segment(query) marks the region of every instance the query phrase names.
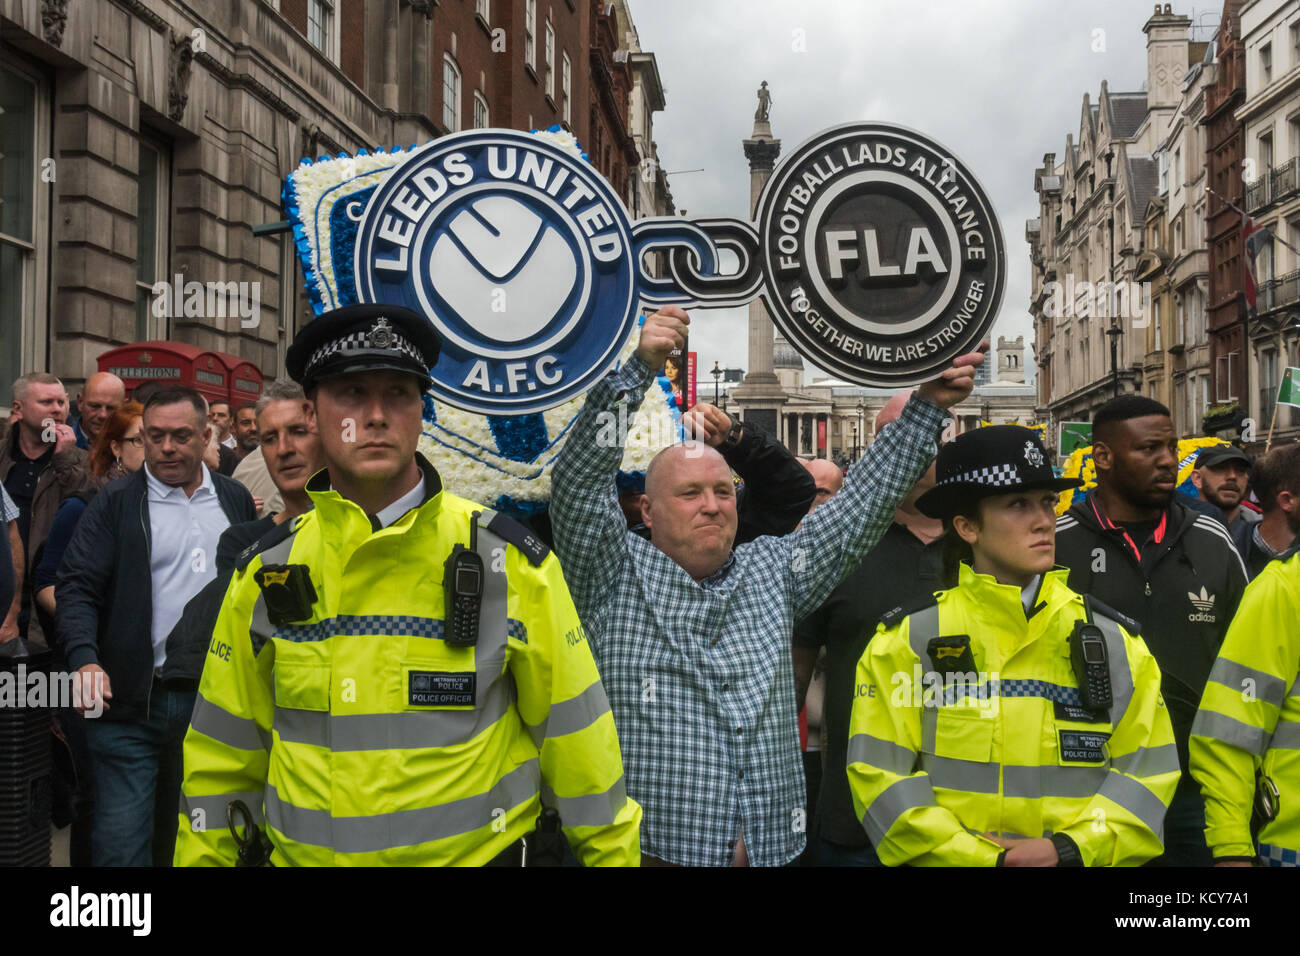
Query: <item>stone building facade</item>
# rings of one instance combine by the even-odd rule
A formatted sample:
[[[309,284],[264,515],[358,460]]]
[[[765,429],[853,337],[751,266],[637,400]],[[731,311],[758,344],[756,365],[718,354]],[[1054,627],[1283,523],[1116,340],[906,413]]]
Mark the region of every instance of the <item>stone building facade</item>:
[[[1258,228],[1266,229],[1271,237],[1262,244],[1256,256],[1255,271],[1258,286],[1255,316],[1249,321],[1248,381],[1240,402],[1242,411],[1256,422],[1254,441],[1265,442],[1270,425],[1274,425],[1274,441],[1300,437],[1300,410],[1274,404],[1285,367],[1300,367],[1300,9],[1282,0],[1256,0],[1243,5],[1240,15],[1245,64],[1245,98],[1235,113],[1243,125],[1245,184],[1243,207]]]
[[[1244,0],[1225,0],[1215,46],[1214,80],[1206,90],[1206,159],[1208,186],[1207,219],[1206,226],[1209,280],[1209,295],[1207,321],[1210,350],[1211,406],[1207,429],[1215,432],[1217,423],[1233,430],[1242,416],[1230,414],[1234,406],[1239,407],[1245,380],[1245,351],[1242,326],[1246,315],[1243,286],[1242,229],[1242,207],[1244,202],[1242,125],[1235,112],[1245,98],[1245,61],[1241,38],[1240,12]],[[1215,420],[1214,411],[1221,409],[1230,413]]]
[[[852,460],[874,439],[874,417],[896,391],[862,386],[826,377],[805,382],[804,360],[779,332],[773,343],[773,370],[784,398],[777,420],[778,436],[791,452],[808,457],[821,457],[843,462]],[[1025,344],[1022,336],[1012,340],[999,336],[996,358],[990,353],[984,366],[998,371],[986,381],[977,383],[968,399],[954,409],[954,435],[980,427],[981,422],[1033,424],[1035,420],[1036,393],[1033,386],[1025,383]]]
[[[1191,65],[1182,81],[1181,96],[1166,137],[1156,150],[1157,186],[1144,221],[1144,244],[1135,268],[1138,283],[1149,284],[1150,305],[1145,329],[1132,329],[1142,347],[1137,381],[1141,391],[1169,407],[1179,436],[1200,434],[1205,413],[1210,406],[1210,369],[1206,303],[1209,289],[1208,254],[1205,237],[1206,203],[1205,130],[1203,124],[1206,88],[1214,79],[1214,46],[1210,43],[1200,62]]]
[[[1049,423],[1049,442],[1057,422],[1090,419],[1093,410],[1117,393],[1143,389],[1149,353],[1154,352],[1146,292],[1139,279],[1148,212],[1161,187],[1159,154],[1169,145],[1176,118],[1184,114],[1184,85],[1189,69],[1203,60],[1209,45],[1189,38],[1190,19],[1158,4],[1143,28],[1147,38],[1147,88],[1139,92],[1112,92],[1103,80],[1096,105],[1084,94],[1077,136],[1068,134],[1062,158],[1049,152],[1033,178],[1040,205],[1039,216],[1025,225],[1032,266],[1031,302],[1038,369],[1038,421]],[[1171,380],[1161,372],[1161,388]],[[1186,205],[1187,187],[1178,199]],[[1186,130],[1186,118],[1177,129]]]
[[[641,156],[628,121],[637,74],[610,6],[598,0],[365,0],[0,0],[0,306],[0,401],[7,405],[11,380],[24,371],[48,368],[74,387],[96,368],[96,356],[110,347],[146,339],[171,339],[241,356],[272,377],[282,368],[285,345],[311,314],[287,233],[254,233],[253,227],[280,222],[282,180],[304,157],[425,142],[450,131],[488,125],[526,129],[561,123],[571,129],[631,209]],[[182,299],[181,310],[165,306],[176,283],[201,283],[206,294]],[[651,94],[640,107],[643,131],[664,100]]]

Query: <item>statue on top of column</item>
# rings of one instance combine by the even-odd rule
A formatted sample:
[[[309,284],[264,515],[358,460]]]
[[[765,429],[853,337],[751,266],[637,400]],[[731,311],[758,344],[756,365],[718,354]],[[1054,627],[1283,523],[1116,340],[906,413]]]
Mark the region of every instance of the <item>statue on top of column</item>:
[[[759,105],[755,113],[755,121],[767,122],[769,118],[770,107],[772,100],[770,92],[767,88],[768,85],[766,81],[762,81],[761,86],[757,93]]]

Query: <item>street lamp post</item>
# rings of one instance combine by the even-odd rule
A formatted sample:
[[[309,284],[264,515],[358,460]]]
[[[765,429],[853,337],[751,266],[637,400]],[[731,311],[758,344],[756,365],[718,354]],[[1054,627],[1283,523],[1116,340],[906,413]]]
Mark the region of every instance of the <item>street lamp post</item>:
[[[719,387],[720,379],[723,373],[717,360],[715,360],[715,365],[710,374],[714,377],[715,383],[715,406],[719,406]]]
[[[1120,391],[1118,369],[1118,340],[1122,330],[1117,319],[1112,319],[1112,323],[1106,330],[1106,334],[1110,339],[1113,385],[1113,397],[1119,397]]]
[[[854,421],[853,426],[853,462],[858,459],[859,454],[858,437],[859,439],[858,423]]]
[[[858,421],[855,428],[855,461],[857,457],[857,437],[860,433],[865,444],[865,428],[863,420],[865,405],[864,399],[859,398],[856,405],[858,416]]]

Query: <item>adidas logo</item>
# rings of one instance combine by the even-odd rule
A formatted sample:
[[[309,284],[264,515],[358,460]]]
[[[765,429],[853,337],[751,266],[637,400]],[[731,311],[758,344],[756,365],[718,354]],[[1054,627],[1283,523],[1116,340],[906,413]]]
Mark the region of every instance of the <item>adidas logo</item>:
[[[1188,592],[1187,596],[1197,611],[1188,616],[1189,622],[1214,623],[1217,619],[1214,613],[1215,595],[1207,593],[1207,589],[1203,586],[1198,594],[1194,592]]]

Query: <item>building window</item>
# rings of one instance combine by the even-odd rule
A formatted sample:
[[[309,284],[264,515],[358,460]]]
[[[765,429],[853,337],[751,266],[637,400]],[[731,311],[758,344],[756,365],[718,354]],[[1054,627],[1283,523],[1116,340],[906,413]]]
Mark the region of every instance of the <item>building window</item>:
[[[1258,139],[1260,168],[1257,172],[1257,178],[1262,177],[1272,169],[1274,159],[1273,138],[1271,132],[1260,135]]]
[[[1233,401],[1237,399],[1235,388],[1236,383],[1233,374],[1233,360],[1239,353],[1234,351],[1217,357],[1216,368],[1216,402],[1222,402]]]
[[[1266,85],[1272,82],[1272,53],[1271,44],[1265,44],[1260,47],[1259,54],[1259,60],[1260,64],[1262,85]]]
[[[488,103],[481,93],[476,91],[474,95],[474,128],[479,129],[488,128],[490,124],[489,119],[489,110]]]
[[[46,203],[36,199],[48,186],[41,187],[42,165],[39,157],[47,156],[48,134],[45,123],[50,111],[44,89],[35,76],[29,76],[0,61],[0,209],[0,396],[7,406],[12,382],[26,371],[46,368],[44,346],[46,335],[45,274],[49,266],[38,261],[37,250],[44,245]]]
[[[476,0],[476,15],[482,19],[486,23],[490,23],[490,0]]]
[[[307,6],[308,22],[307,36],[309,43],[334,63],[338,61],[338,25],[335,7],[335,0],[308,0]]]
[[[1270,421],[1275,403],[1278,386],[1277,369],[1277,351],[1271,347],[1260,351],[1259,356],[1259,393],[1260,421]]]
[[[1158,193],[1163,194],[1168,191],[1169,181],[1169,157],[1167,151],[1161,151],[1157,154],[1158,170]]]
[[[524,53],[526,65],[535,69],[535,36],[536,14],[536,0],[526,0],[525,6],[524,29]]]
[[[1174,251],[1175,255],[1181,254],[1183,247],[1183,229],[1181,221],[1176,221],[1174,227]]]
[[[137,177],[137,255],[135,340],[166,339],[170,334],[167,309],[161,317],[155,314],[153,307],[158,298],[152,293],[156,282],[172,280],[168,264],[169,241],[170,181],[170,156],[166,146],[141,137],[139,144],[139,171]]]
[[[554,99],[555,88],[554,80],[555,33],[549,17],[545,25],[544,76],[544,86],[546,95]]]
[[[450,132],[457,132],[460,128],[460,95],[461,77],[459,69],[451,55],[447,54],[444,59],[443,121],[444,127]]]
[[[571,63],[567,52],[562,54],[561,93],[562,118],[565,123],[571,123]]]
[[[1162,351],[1162,331],[1160,321],[1153,321],[1153,347],[1155,352]]]
[[[1174,160],[1173,164],[1174,178],[1173,185],[1176,189],[1180,189],[1184,183],[1184,170],[1182,158],[1181,148],[1176,148],[1174,155]]]

